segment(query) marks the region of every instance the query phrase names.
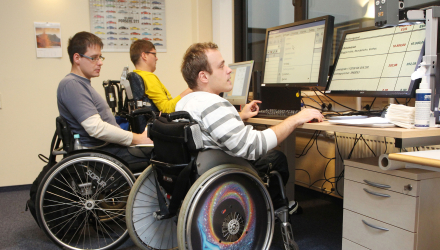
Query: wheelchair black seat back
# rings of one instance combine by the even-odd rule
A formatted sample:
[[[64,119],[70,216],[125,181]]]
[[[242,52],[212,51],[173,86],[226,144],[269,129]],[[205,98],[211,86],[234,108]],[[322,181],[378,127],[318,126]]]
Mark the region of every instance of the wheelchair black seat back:
[[[135,116],[131,115],[133,111],[139,109],[147,107],[154,112],[159,112],[159,110],[151,99],[145,94],[146,88],[142,77],[138,74],[134,72],[128,72],[128,67],[125,67],[120,80],[108,80],[103,82],[103,86],[106,94],[106,99],[110,107],[117,117],[118,116],[125,118],[129,121],[131,131],[135,133],[142,133],[147,125],[148,121],[145,116]]]
[[[272,240],[274,224],[274,212],[268,191],[256,172],[248,162],[240,158],[230,156],[220,150],[202,150],[203,146],[200,128],[185,111],[169,114],[168,119],[161,117],[156,119],[148,125],[149,134],[155,145],[150,167],[145,170],[138,178],[130,192],[127,203],[126,222],[131,239],[142,249],[268,249]],[[184,117],[187,121],[171,121]]]

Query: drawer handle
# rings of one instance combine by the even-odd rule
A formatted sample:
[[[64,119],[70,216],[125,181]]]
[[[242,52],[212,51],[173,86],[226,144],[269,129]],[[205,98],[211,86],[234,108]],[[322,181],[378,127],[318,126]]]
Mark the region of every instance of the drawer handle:
[[[372,186],[380,188],[391,188],[391,186],[385,184],[381,184],[373,182],[367,180],[363,180],[364,182],[371,186]]]
[[[368,226],[372,228],[385,231],[389,231],[389,229],[383,227],[375,226],[371,224],[370,224],[364,220],[362,220],[363,223]]]
[[[363,190],[368,193],[376,196],[385,197],[391,197],[390,195],[386,194],[379,193],[371,191],[365,188]]]

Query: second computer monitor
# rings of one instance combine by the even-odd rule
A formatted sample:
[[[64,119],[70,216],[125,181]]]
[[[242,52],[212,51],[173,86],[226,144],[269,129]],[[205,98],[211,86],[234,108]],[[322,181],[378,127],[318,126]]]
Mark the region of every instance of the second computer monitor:
[[[418,24],[416,25],[400,26],[380,29],[373,27],[349,31],[345,32],[335,61],[334,70],[330,78],[326,93],[330,94],[352,96],[389,97],[387,98],[408,97],[414,97],[414,92],[418,82],[411,80],[411,76],[421,61],[424,53],[423,46],[425,38],[425,24]]]
[[[263,92],[265,86],[270,87],[294,87],[302,89],[308,89],[314,87],[320,87],[324,89],[327,83],[332,45],[334,21],[334,17],[330,16],[325,16],[266,29],[266,40],[264,64],[264,75],[261,92]]]
[[[232,69],[231,78],[231,84],[233,85],[233,89],[229,92],[223,93],[223,98],[227,99],[231,104],[236,105],[244,105],[247,103],[250,83],[253,70],[254,61],[252,60],[238,63],[234,63],[227,65]]]

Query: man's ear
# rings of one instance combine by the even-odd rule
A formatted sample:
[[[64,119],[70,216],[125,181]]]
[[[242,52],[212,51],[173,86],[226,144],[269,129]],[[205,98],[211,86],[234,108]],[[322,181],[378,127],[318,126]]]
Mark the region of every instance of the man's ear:
[[[78,53],[75,53],[73,56],[73,63],[75,64],[79,64],[79,61],[81,57]]]
[[[208,76],[207,72],[203,71],[200,71],[198,75],[198,78],[202,83],[207,84],[209,80],[209,76]]]
[[[148,57],[147,59],[147,54],[143,52],[141,52],[141,60],[143,61],[147,61]]]

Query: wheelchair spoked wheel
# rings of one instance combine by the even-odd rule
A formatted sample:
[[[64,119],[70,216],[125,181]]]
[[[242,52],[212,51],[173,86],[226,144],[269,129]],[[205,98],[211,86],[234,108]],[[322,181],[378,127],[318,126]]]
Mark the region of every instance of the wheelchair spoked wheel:
[[[149,166],[137,179],[130,193],[127,204],[127,210],[126,223],[131,238],[137,246],[143,249],[177,249],[177,229],[175,220],[176,216],[168,219],[156,220],[153,213],[160,210],[156,190],[156,185],[155,178],[152,166]]]
[[[269,193],[255,171],[243,166],[229,164],[215,167],[203,174],[192,186],[186,196],[181,207],[178,220],[178,241],[179,249],[238,249],[242,250],[269,249],[272,240],[274,228],[274,215],[273,208]]]
[[[128,168],[111,156],[97,153],[80,153],[64,159],[50,169],[43,179],[37,193],[37,206],[36,211],[39,225],[54,243],[64,249],[113,249],[124,243],[129,236],[125,221],[125,212],[126,204],[130,190],[133,185],[135,178]]]

